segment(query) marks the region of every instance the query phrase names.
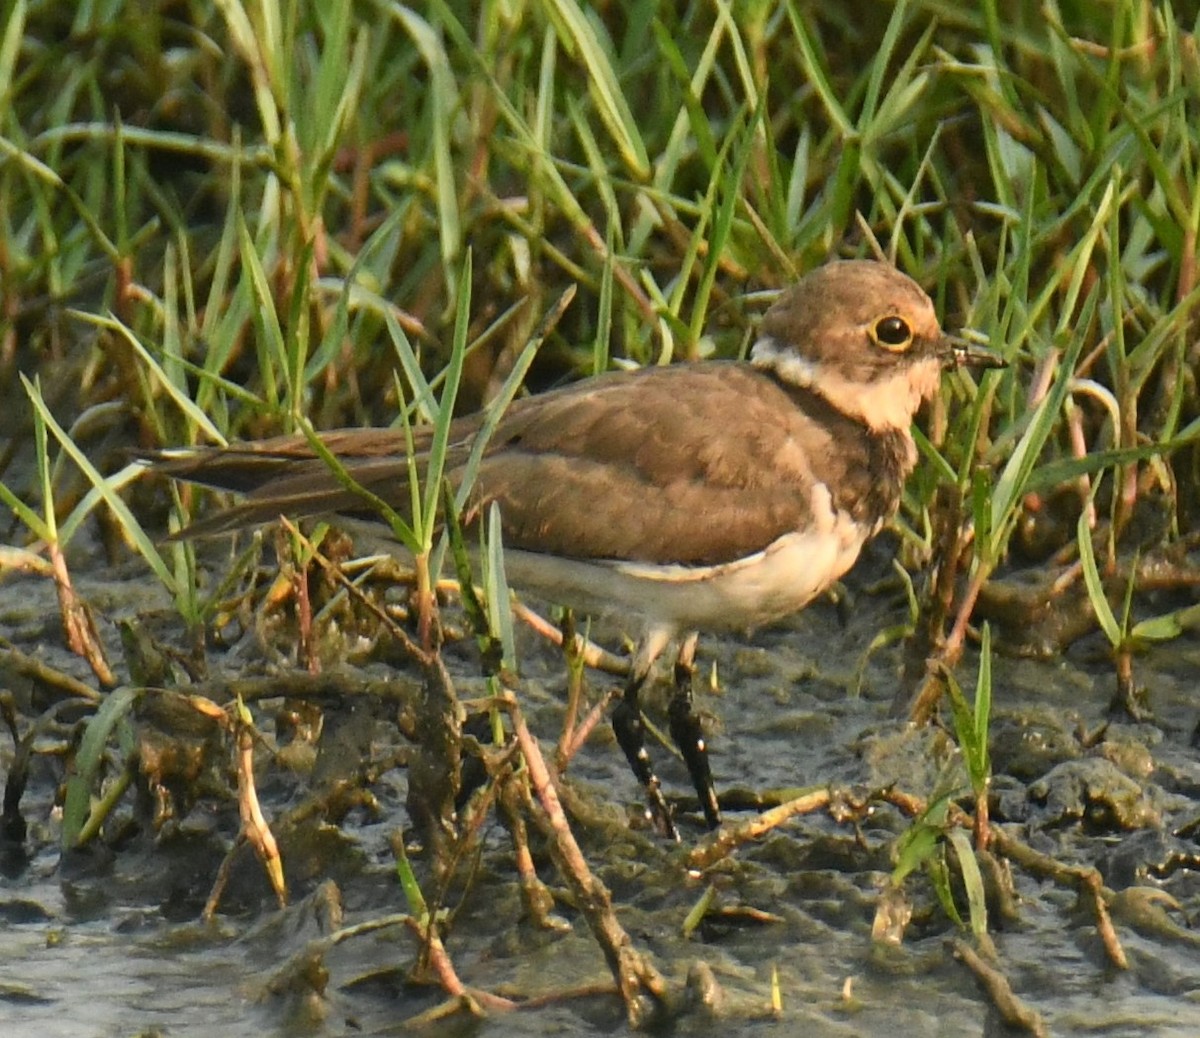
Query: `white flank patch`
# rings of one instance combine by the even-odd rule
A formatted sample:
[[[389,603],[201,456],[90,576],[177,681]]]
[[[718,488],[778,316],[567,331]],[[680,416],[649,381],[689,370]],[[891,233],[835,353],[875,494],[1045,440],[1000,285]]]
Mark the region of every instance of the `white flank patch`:
[[[505,563],[510,584],[538,592],[554,602],[590,612],[620,616],[635,615],[660,634],[695,629],[740,629],[754,627],[797,612],[851,568],[867,538],[875,532],[834,511],[828,488],[819,484],[813,491],[814,522],[809,528],[784,534],[761,551],[729,563],[710,566],[656,565],[643,563],[565,559],[539,553],[505,549]]]

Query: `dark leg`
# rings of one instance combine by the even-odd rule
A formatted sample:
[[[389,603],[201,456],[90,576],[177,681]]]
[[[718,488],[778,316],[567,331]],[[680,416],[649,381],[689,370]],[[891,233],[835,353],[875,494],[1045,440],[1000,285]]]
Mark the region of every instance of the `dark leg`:
[[[646,791],[649,817],[657,830],[666,837],[678,841],[679,835],[672,818],[672,812],[663,795],[660,781],[655,773],[645,746],[645,733],[638,700],[639,694],[654,659],[661,651],[667,640],[666,634],[656,633],[650,634],[640,647],[634,659],[630,677],[621,700],[613,714],[612,722],[615,735],[635,775]]]
[[[694,659],[697,637],[694,633],[686,638],[681,646],[674,670],[675,692],[669,707],[669,724],[672,737],[682,753],[709,827],[715,830],[721,823],[720,809],[711,774],[706,745],[700,722],[693,712],[693,695]]]

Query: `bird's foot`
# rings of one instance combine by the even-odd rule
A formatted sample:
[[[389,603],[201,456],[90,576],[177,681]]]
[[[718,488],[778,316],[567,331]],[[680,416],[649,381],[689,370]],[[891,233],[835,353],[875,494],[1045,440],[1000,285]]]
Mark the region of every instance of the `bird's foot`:
[[[644,725],[636,701],[636,693],[631,697],[628,689],[625,697],[614,710],[612,722],[615,735],[635,775],[644,788],[647,801],[647,814],[657,832],[669,839],[679,841],[680,837],[673,819],[673,813],[662,792],[660,781],[655,773],[645,745]]]
[[[674,669],[675,693],[668,708],[669,726],[672,738],[682,754],[709,828],[716,829],[721,823],[720,808],[712,777],[705,739],[700,721],[693,710],[692,684],[695,670],[692,657],[682,651]]]

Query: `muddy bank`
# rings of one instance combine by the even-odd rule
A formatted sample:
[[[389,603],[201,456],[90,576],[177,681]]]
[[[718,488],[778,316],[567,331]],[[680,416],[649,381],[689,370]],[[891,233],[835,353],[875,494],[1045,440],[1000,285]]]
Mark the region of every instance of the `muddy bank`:
[[[400,689],[413,675],[379,661],[346,666],[344,694],[322,698],[310,714],[276,697],[252,704],[265,741],[257,767],[263,809],[279,840],[291,905],[281,912],[253,852],[235,854],[213,923],[198,921],[239,828],[225,759],[169,711],[139,713],[133,727],[147,765],[188,786],[166,819],[131,793],[97,840],[63,857],[59,849],[63,760],[79,730],[70,710],[38,737],[20,806],[29,834],[6,845],[3,864],[4,972],[0,1018],[18,1031],[66,1036],[106,1034],[384,1034],[444,1003],[445,994],[417,964],[417,938],[401,923],[330,942],[329,934],[409,910],[396,879],[395,837],[412,829],[406,809],[405,745],[392,703],[346,692],[369,678]],[[950,946],[963,932],[947,919],[924,875],[905,882],[913,915],[899,948],[872,943],[871,932],[898,838],[912,818],[883,800],[839,822],[828,810],[799,816],[695,876],[687,871],[687,853],[707,835],[686,807],[686,770],[661,747],[654,749],[667,790],[684,799],[684,845],[674,847],[636,828],[640,795],[604,723],[570,766],[566,798],[586,860],[610,890],[621,924],[666,976],[680,982],[691,972],[689,1033],[992,1034],[997,1012]],[[1190,742],[1198,711],[1193,699],[1194,648],[1180,641],[1141,663],[1154,722],[1109,724],[1112,672],[1097,644],[1086,640],[1053,661],[995,659],[993,823],[1064,867],[1096,867],[1115,896],[1109,908],[1128,968],[1114,966],[1086,902],[1070,884],[1012,865],[1012,915],[989,917],[999,965],[1018,995],[1057,1034],[1191,1034],[1200,1026],[1194,966],[1199,850],[1188,826],[1199,814],[1200,769]],[[709,715],[716,785],[725,797],[777,801],[806,786],[931,797],[957,768],[953,738],[939,726],[915,729],[889,716],[901,660],[895,647],[871,655],[856,696],[862,655],[877,631],[904,618],[900,595],[860,593],[848,622],[820,603],[789,623],[742,638],[702,640],[700,709]],[[555,898],[549,925],[534,926],[519,891],[510,836],[492,814],[470,848],[470,863],[440,890],[418,846],[409,845],[417,878],[451,916],[444,941],[458,975],[469,987],[531,1005],[471,1024],[461,1011],[429,1025],[435,1033],[554,1034],[623,1030],[625,1015],[598,947],[533,833],[533,864]],[[0,633],[12,646],[86,682],[86,668],[62,649],[49,581],[20,577],[0,587]],[[182,647],[159,591],[131,568],[120,580],[79,579],[116,659],[122,618]],[[523,631],[521,700],[534,732],[549,749],[561,726],[565,677],[558,651]],[[208,650],[208,684],[272,677],[281,666],[246,637]],[[5,681],[21,734],[61,694],[9,668]],[[461,697],[483,695],[477,655],[464,643],[449,647],[446,658]],[[702,922],[684,938],[684,920],[710,886],[715,896]],[[616,679],[590,674],[591,701]],[[355,793],[340,799],[327,791],[349,777]],[[0,765],[10,773],[14,746],[4,739]],[[614,630],[603,624],[595,632],[615,645]],[[774,978],[782,1008],[771,1008]]]

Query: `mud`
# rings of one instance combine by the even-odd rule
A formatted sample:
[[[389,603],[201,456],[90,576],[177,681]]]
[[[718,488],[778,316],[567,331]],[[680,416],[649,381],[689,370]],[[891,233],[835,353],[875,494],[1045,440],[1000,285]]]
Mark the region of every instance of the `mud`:
[[[252,852],[237,856],[214,923],[198,919],[238,826],[224,759],[203,725],[185,735],[167,707],[137,717],[142,760],[164,787],[185,786],[168,818],[130,794],[101,839],[66,856],[59,849],[63,760],[77,731],[71,716],[39,738],[21,805],[29,834],[5,845],[0,882],[0,1033],[39,1036],[392,1034],[445,999],[414,967],[417,942],[404,926],[388,927],[326,947],[319,943],[337,928],[406,911],[390,841],[409,827],[402,739],[394,705],[341,698],[308,717],[273,700],[253,703],[256,721],[281,753],[260,766],[260,796],[281,845],[292,904],[280,912]],[[1112,911],[1129,969],[1114,968],[1074,890],[1015,869],[1017,920],[991,919],[999,968],[1055,1035],[1191,1035],[1200,1031],[1195,932],[1187,926],[1200,907],[1200,845],[1188,824],[1200,817],[1200,763],[1191,742],[1200,709],[1194,698],[1196,644],[1185,637],[1137,661],[1155,721],[1110,724],[1113,673],[1096,637],[1049,661],[998,656],[994,663],[993,822],[1066,865],[1097,866],[1117,896]],[[674,980],[694,973],[688,1035],[1002,1034],[994,1008],[947,946],[958,935],[920,873],[906,881],[914,916],[899,948],[872,944],[871,926],[907,816],[884,804],[853,825],[812,813],[770,833],[697,878],[684,867],[688,846],[706,836],[696,816],[683,812],[684,846],[674,847],[635,827],[641,798],[605,724],[570,766],[570,793],[580,807],[577,834],[591,866],[608,886],[631,938]],[[937,726],[916,729],[888,715],[902,666],[898,646],[872,653],[856,695],[862,658],[876,632],[905,618],[900,589],[859,595],[846,623],[821,602],[787,623],[740,638],[701,640],[699,707],[709,716],[715,782],[722,793],[784,796],[802,787],[893,788],[924,798],[961,772],[951,734]],[[535,862],[556,898],[553,927],[535,928],[522,908],[508,835],[492,814],[476,844],[469,883],[456,881],[437,902],[454,913],[445,947],[468,986],[539,1004],[475,1021],[462,1011],[425,1026],[425,1034],[513,1035],[623,1033],[626,1019],[600,952],[534,837]],[[75,574],[114,659],[121,659],[119,622],[130,619],[162,641],[185,647],[163,593],[135,564],[115,576],[82,564]],[[62,646],[50,581],[25,575],[0,584],[0,634],[14,646],[86,682],[91,676]],[[565,670],[558,652],[523,630],[519,694],[537,735],[550,747],[561,723]],[[209,680],[276,672],[281,662],[256,651],[252,632],[208,653]],[[48,693],[35,681],[4,672],[22,734],[46,706]],[[447,658],[461,697],[483,691],[470,641],[449,647]],[[367,758],[380,760],[396,759],[342,803],[326,793]],[[681,762],[654,748],[667,791],[686,800],[687,777]],[[682,937],[683,920],[711,883],[714,906],[690,937]],[[859,588],[887,572],[886,547],[878,548],[855,573]],[[402,682],[390,663],[346,664],[351,674]],[[409,848],[428,897],[433,886],[418,846]],[[619,629],[603,623],[592,630],[609,647],[619,645]],[[9,773],[15,748],[0,738],[0,770]],[[616,679],[589,674],[592,700]],[[970,689],[975,661],[968,659],[958,676]],[[772,978],[777,979],[782,1012],[771,1010]],[[652,711],[665,704],[666,688],[647,698]]]

